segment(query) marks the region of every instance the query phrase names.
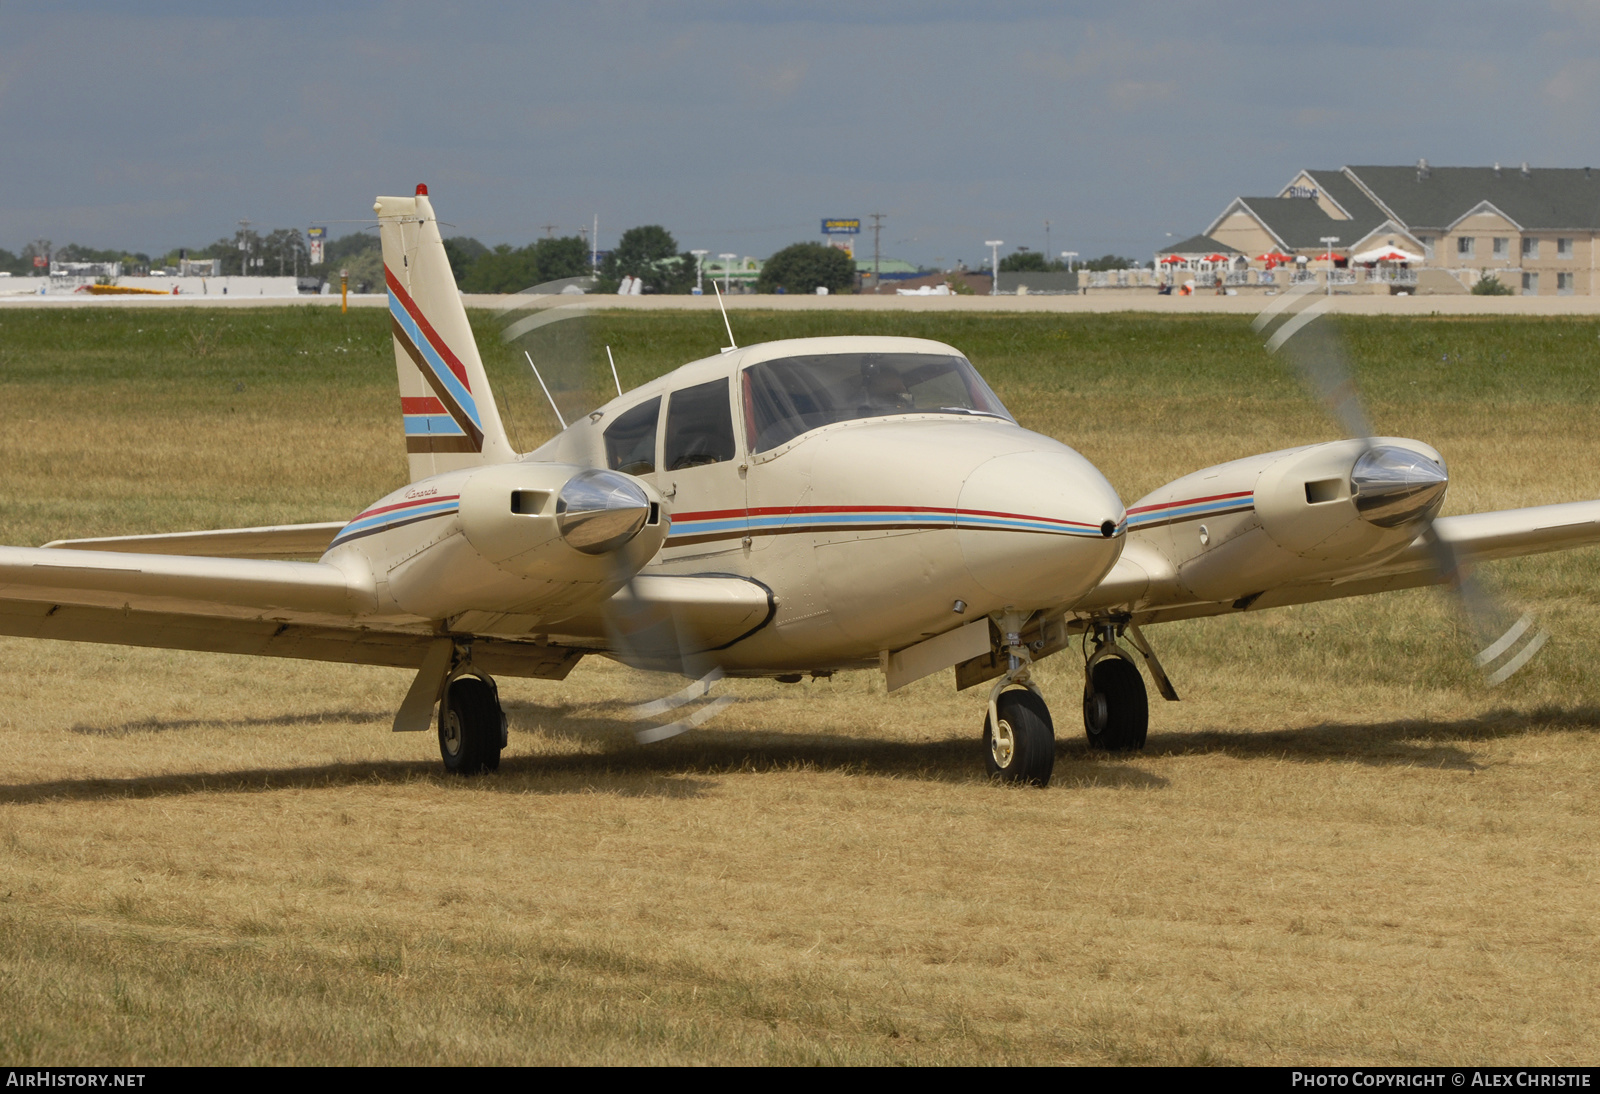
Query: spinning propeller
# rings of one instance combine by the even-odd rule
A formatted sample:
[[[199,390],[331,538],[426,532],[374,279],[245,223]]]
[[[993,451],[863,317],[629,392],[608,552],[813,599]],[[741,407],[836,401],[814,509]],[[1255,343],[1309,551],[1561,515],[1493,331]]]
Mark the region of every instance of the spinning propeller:
[[[628,541],[646,519],[650,501],[633,478],[620,472],[591,470],[573,477],[558,498],[558,523],[569,543],[581,550],[611,556],[620,590],[609,602],[605,621],[608,641],[622,663],[634,669],[663,670],[693,679],[694,683],[659,698],[629,706],[632,720],[651,723],[633,734],[641,745],[664,740],[700,726],[737,700],[724,694],[670,722],[660,719],[707,696],[724,675],[677,626],[670,613],[638,595],[638,575],[615,544]],[[609,400],[610,392],[589,360],[588,314],[592,305],[582,296],[556,295],[561,290],[541,285],[520,293],[518,303],[502,315],[502,341],[520,349],[562,429]],[[620,396],[621,386],[608,345],[609,378]],[[558,398],[568,405],[564,414]]]
[[[1381,444],[1376,439],[1345,358],[1342,343],[1327,314],[1332,300],[1309,284],[1292,290],[1260,312],[1251,327],[1258,333],[1272,332],[1264,343],[1268,353],[1285,358],[1321,400],[1347,436],[1363,443],[1349,480],[1355,505],[1365,520],[1384,528],[1414,522],[1440,576],[1457,596],[1466,617],[1482,647],[1474,659],[1491,686],[1500,684],[1524,666],[1548,640],[1548,635],[1527,612],[1515,619],[1467,570],[1451,543],[1438,532],[1435,523],[1449,481],[1445,469],[1410,449]]]

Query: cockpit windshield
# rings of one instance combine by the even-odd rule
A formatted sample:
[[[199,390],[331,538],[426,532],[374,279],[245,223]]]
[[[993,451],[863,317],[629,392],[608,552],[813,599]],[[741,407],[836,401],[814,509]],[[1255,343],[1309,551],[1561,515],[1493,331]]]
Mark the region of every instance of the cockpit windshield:
[[[781,358],[755,364],[742,373],[742,393],[752,452],[768,451],[811,429],[841,421],[907,413],[937,413],[1012,418],[968,361],[961,356],[929,353],[838,353]]]

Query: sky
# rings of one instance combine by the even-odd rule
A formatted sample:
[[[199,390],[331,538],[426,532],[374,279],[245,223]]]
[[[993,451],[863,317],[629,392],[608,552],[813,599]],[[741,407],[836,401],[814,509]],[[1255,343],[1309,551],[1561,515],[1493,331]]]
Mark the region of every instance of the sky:
[[[663,224],[684,248],[758,256],[818,235],[820,218],[883,215],[882,253],[926,266],[979,265],[989,238],[1041,250],[1148,257],[1166,243],[1203,230],[1234,196],[1278,193],[1297,170],[1368,163],[1600,165],[1600,2],[1170,3],[789,2],[331,3],[325,2],[0,3],[0,246],[16,252],[34,238],[156,254],[229,236],[243,217],[262,230],[325,224],[334,238],[371,224],[372,197],[428,186],[447,233],[521,246],[547,231],[571,235],[598,216],[602,249],[630,225]]]

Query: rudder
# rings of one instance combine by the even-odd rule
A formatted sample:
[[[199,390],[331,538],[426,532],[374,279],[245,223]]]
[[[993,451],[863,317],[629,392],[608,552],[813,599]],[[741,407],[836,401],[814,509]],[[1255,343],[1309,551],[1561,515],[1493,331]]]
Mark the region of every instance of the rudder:
[[[377,197],[374,209],[378,216],[411,482],[447,471],[509,461],[517,455],[508,442],[457,287],[425,186],[419,185],[415,197]]]

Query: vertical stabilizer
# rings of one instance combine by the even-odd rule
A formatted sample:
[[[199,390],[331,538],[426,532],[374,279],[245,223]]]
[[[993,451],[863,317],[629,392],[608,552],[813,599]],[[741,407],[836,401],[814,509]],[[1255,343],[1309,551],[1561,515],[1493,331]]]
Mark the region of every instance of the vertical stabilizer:
[[[425,186],[418,186],[415,197],[378,197],[374,207],[379,219],[382,250],[411,481],[447,471],[509,461],[516,455],[507,439],[457,287]]]

